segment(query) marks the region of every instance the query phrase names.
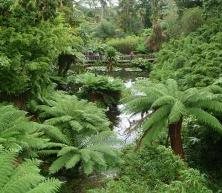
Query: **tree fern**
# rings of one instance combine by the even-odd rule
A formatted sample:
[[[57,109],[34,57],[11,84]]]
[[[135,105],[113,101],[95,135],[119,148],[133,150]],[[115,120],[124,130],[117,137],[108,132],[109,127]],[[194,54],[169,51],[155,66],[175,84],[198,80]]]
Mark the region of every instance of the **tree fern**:
[[[182,143],[181,141],[180,132],[182,125],[183,118],[186,116],[192,115],[196,117],[200,122],[209,126],[215,129],[220,133],[222,132],[222,126],[218,120],[211,113],[215,112],[220,113],[222,112],[222,105],[220,91],[218,85],[209,86],[209,87],[200,89],[196,88],[191,88],[184,91],[179,90],[178,87],[177,82],[171,79],[163,83],[153,83],[148,80],[145,80],[137,82],[132,90],[131,95],[123,101],[127,101],[125,105],[126,110],[132,113],[144,112],[152,112],[152,114],[144,119],[141,126],[143,130],[143,134],[139,143],[144,142],[146,138],[149,143],[162,132],[162,128],[166,128],[166,125],[168,125],[171,143],[173,149],[177,154],[181,154]],[[180,152],[176,152],[179,148]],[[138,94],[142,96],[137,96]],[[216,93],[215,88],[217,91]]]
[[[62,183],[55,179],[48,179],[39,174],[40,170],[38,168],[38,163],[40,162],[33,160],[28,160],[18,165],[15,158],[16,154],[15,153],[6,151],[0,150],[0,164],[1,162],[0,169],[0,193],[43,193],[41,192],[48,193],[57,193]]]
[[[109,125],[109,121],[107,119],[103,110],[96,107],[93,103],[89,103],[84,100],[78,100],[77,97],[63,94],[61,93],[55,93],[52,97],[45,99],[45,103],[50,105],[40,105],[36,107],[40,113],[40,117],[44,120],[46,124],[50,124],[50,125],[69,128],[69,130],[78,131],[83,129],[85,132],[89,132],[94,131],[92,132],[100,131],[108,129]],[[50,101],[50,103],[47,102]]]
[[[62,144],[62,148],[57,148],[57,151],[45,150],[40,152],[44,154],[57,153],[57,159],[52,164],[49,171],[52,173],[58,172],[62,168],[70,169],[80,164],[86,174],[89,174],[97,169],[104,169],[118,161],[118,153],[117,149],[120,142],[109,128],[109,122],[105,116],[105,112],[94,104],[86,101],[77,99],[75,96],[66,95],[62,93],[55,93],[52,97],[44,99],[46,104],[38,105],[36,108],[45,124],[49,125],[49,127],[45,127],[45,134],[54,142]]]

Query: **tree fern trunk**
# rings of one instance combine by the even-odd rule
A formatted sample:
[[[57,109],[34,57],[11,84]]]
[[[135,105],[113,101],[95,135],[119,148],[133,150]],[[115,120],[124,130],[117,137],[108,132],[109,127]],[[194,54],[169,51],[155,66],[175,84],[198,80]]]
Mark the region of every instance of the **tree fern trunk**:
[[[180,120],[180,121],[173,124],[169,125],[169,135],[170,139],[171,147],[175,154],[180,156],[183,160],[185,156],[184,157],[184,152],[182,144],[181,130],[182,126],[182,120]]]

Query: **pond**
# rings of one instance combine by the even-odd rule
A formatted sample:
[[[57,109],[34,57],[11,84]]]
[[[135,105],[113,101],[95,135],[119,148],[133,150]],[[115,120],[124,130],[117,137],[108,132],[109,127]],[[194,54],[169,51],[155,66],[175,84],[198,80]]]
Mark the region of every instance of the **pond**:
[[[111,76],[115,78],[119,78],[123,80],[127,85],[128,83],[126,82],[134,81],[136,78],[141,77],[147,77],[148,73],[147,71],[144,71],[139,68],[123,68],[115,67],[112,72],[107,72],[107,68],[104,66],[96,66],[94,67],[88,67],[87,70],[96,74],[103,75],[107,75]]]

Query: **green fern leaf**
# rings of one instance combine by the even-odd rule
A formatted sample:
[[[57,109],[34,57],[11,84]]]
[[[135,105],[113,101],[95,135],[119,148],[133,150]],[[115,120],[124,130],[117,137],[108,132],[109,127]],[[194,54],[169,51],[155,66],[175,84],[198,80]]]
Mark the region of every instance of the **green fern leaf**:
[[[78,148],[72,146],[68,146],[63,148],[58,152],[58,156],[61,156],[66,154],[70,152],[78,152]]]
[[[212,115],[199,108],[191,108],[187,109],[190,113],[191,114],[197,118],[200,122],[209,126],[215,129],[220,133],[222,134],[222,126],[218,120]]]
[[[72,157],[72,152],[70,152],[60,157],[52,163],[52,164],[49,169],[50,173],[55,173],[57,172],[66,165],[67,160],[70,160]]]
[[[152,114],[150,117],[151,118],[146,119],[142,125],[142,127],[144,130],[145,131],[151,128],[152,126],[160,121],[165,118],[169,116],[168,115],[170,112],[170,106],[168,105],[164,105],[166,106],[163,106],[158,109],[154,112]]]
[[[185,107],[181,102],[177,100],[173,106],[169,115],[169,124],[175,123],[176,122],[180,120],[186,111]]]
[[[162,97],[161,97],[156,100],[152,105],[151,108],[154,109],[161,106],[166,105],[172,105],[175,101],[174,97],[167,95]]]
[[[52,179],[48,179],[41,183],[37,186],[31,190],[26,193],[51,193],[59,192],[60,187],[62,183],[58,180],[53,178]]]
[[[68,170],[69,169],[75,167],[78,162],[80,161],[81,157],[79,154],[77,154],[73,155],[73,156],[69,161],[68,160],[65,166]]]

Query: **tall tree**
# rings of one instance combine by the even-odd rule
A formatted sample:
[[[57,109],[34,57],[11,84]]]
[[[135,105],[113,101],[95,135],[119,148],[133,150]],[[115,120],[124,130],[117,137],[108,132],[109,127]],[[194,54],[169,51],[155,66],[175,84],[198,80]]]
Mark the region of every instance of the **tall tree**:
[[[147,28],[151,27],[152,26],[152,22],[151,19],[152,13],[151,0],[139,0],[138,3],[138,7],[140,11],[140,14],[142,18],[144,27]]]
[[[81,2],[84,6],[84,4],[88,6],[92,9],[99,8],[101,9],[100,17],[102,17],[99,19],[104,19],[106,17],[108,10],[108,6],[112,6],[112,0],[84,0]]]
[[[142,27],[142,23],[137,7],[138,9],[138,5],[136,0],[120,0],[119,3],[119,11],[118,9],[119,15],[119,21],[120,27],[125,31],[123,32],[130,33],[137,33]]]

